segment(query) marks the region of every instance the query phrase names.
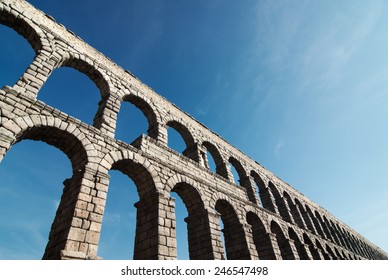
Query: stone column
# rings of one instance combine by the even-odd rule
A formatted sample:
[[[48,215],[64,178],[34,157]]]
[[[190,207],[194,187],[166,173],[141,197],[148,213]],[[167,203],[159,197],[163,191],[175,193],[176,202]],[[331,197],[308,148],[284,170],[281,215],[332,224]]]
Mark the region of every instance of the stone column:
[[[212,234],[212,229],[210,219],[212,215],[205,211],[189,215],[185,220],[187,224],[188,230],[189,255],[191,260],[195,260],[216,259],[216,252],[219,253],[219,251],[217,247],[217,243]]]
[[[167,197],[159,193],[152,194],[149,194],[145,197],[141,197],[139,202],[135,204],[137,211],[137,218],[136,233],[134,255],[134,259],[141,260],[148,260],[155,259],[167,260],[176,259],[177,255],[176,246],[175,214],[174,213],[175,201],[172,197]]]

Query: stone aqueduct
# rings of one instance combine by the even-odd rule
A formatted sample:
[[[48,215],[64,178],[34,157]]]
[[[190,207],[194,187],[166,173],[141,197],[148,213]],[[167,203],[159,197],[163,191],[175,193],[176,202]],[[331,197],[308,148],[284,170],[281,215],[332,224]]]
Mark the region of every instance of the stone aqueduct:
[[[131,74],[88,45],[49,16],[22,0],[0,0],[0,23],[14,29],[29,42],[35,52],[35,58],[15,84],[0,89],[0,161],[15,143],[28,139],[42,141],[59,149],[71,160],[73,174],[71,178],[65,180],[62,196],[50,232],[48,242],[43,259],[96,259],[100,233],[109,183],[109,169],[119,170],[135,182],[140,199],[136,204],[137,218],[134,259],[176,259],[176,250],[174,200],[170,195],[173,190],[181,197],[188,211],[187,223],[190,259],[388,259],[387,254],[316,204],[275,176],[210,130],[156,93]],[[64,66],[76,69],[88,76],[100,90],[101,96],[93,126],[89,125],[39,101],[39,91],[52,72]],[[130,144],[115,139],[116,119],[122,102],[130,102],[140,109],[147,118],[149,126],[147,135],[143,135]],[[167,127],[172,127],[180,133],[187,147],[181,155],[167,146]],[[216,173],[209,169],[207,159],[208,151],[216,162]],[[234,184],[229,163],[238,171],[240,185]],[[220,217],[224,225],[225,250],[221,240]]]

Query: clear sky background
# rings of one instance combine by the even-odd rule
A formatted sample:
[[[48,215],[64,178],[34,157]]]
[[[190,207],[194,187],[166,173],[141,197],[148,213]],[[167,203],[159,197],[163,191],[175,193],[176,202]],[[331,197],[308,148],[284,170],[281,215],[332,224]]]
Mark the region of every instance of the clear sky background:
[[[29,0],[33,5],[50,15],[121,66],[130,71],[146,84],[214,131],[286,182],[383,249],[388,253],[388,129],[388,3],[384,1],[328,1],[276,1],[244,0],[240,1],[124,0],[45,1]],[[70,162],[62,152],[41,142],[23,141],[10,150],[0,165],[0,259],[38,259],[42,257],[51,223],[60,198],[63,180],[72,176]],[[103,224],[99,255],[106,259],[132,258],[135,212],[133,205],[138,199],[135,188],[127,177],[118,172],[111,172],[111,182]],[[99,92],[93,83],[84,75],[72,69],[62,68],[54,72],[38,96],[43,101],[91,124],[99,102]],[[33,50],[24,39],[8,27],[0,26],[0,86],[14,84],[34,57]],[[147,122],[141,112],[129,103],[123,105],[118,120],[117,138],[129,142],[147,130]],[[188,214],[177,196],[178,242],[179,258],[188,258],[184,218]],[[175,139],[171,146],[182,149]]]

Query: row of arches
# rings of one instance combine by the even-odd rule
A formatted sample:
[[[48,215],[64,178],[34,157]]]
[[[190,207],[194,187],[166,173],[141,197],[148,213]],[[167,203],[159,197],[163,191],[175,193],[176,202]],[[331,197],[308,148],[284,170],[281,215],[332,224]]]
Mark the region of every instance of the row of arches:
[[[131,103],[142,112],[148,125],[146,133],[160,144],[167,145],[169,137],[168,128],[175,129],[182,137],[185,147],[181,153],[199,165],[219,175],[223,179],[241,186],[246,191],[247,200],[276,214],[286,221],[345,248],[364,257],[370,257],[371,253],[367,244],[330,219],[294,198],[270,181],[265,183],[257,171],[246,171],[253,168],[240,157],[230,152],[231,147],[224,147],[205,136],[209,133],[185,115],[174,109],[170,110],[168,115],[159,109],[158,98],[150,98],[148,93],[140,91],[129,82],[112,74],[113,72],[87,56],[78,54],[67,43],[57,39],[49,40],[45,31],[20,14],[16,15],[5,10],[2,5],[0,9],[0,22],[12,28],[29,42],[35,53],[33,61],[14,85],[14,89],[29,96],[38,97],[42,88],[51,76],[62,67],[72,68],[86,75],[99,91],[99,98],[96,102],[96,112],[90,124],[105,134],[113,137],[117,129],[117,117],[124,102]],[[15,141],[26,139],[41,140],[60,149],[69,157],[73,167],[73,177],[65,182],[65,190],[83,183],[85,168],[95,156],[90,151],[96,148],[90,143],[81,142],[57,127],[53,128],[49,126],[31,127],[26,117],[13,120],[3,125],[8,134],[11,129]],[[121,170],[139,185],[152,181],[152,177],[136,177],[136,175],[148,173],[140,165],[123,162],[112,163],[112,169]],[[226,226],[237,222],[231,209],[223,200],[213,208],[224,217],[225,235],[235,236],[240,227]],[[142,205],[149,205],[158,201],[149,189],[141,187],[138,191],[142,200],[137,204],[140,233],[145,226],[145,221],[150,219],[143,217],[145,211]],[[229,249],[231,258],[246,256],[246,252]],[[227,238],[226,247],[231,248],[237,247],[237,241],[232,238]],[[142,258],[145,249],[139,247],[135,250],[138,257]],[[177,194],[181,193],[183,201],[186,196],[182,186],[176,189]],[[271,229],[272,233],[276,232],[281,236],[279,229],[275,224]],[[68,206],[59,205],[58,212],[63,213]],[[135,244],[145,243],[140,234]],[[53,223],[53,227],[63,227],[63,222]],[[280,237],[279,247],[283,248],[284,238]],[[50,242],[57,245],[58,241],[53,237]],[[22,128],[31,128],[26,130],[15,128],[15,123]],[[46,118],[47,125],[54,120]],[[75,144],[71,148],[67,142]],[[93,163],[101,166],[101,162]],[[257,191],[253,188],[256,183]],[[63,197],[67,198],[66,191]],[[194,244],[200,243],[197,239]],[[250,216],[251,221],[256,220]],[[42,116],[36,116],[38,120]]]
[[[184,203],[188,213],[186,220],[187,226],[189,250],[191,259],[215,258],[216,253],[229,259],[248,259],[252,258],[267,259],[308,259],[317,258],[336,259],[355,258],[346,251],[342,251],[337,247],[316,238],[310,233],[303,234],[292,226],[288,226],[288,233],[285,229],[285,224],[268,216],[264,216],[257,208],[251,207],[244,210],[238,206],[225,195],[214,193],[208,198],[205,186],[201,186],[196,182],[181,175],[176,175],[170,178],[165,186],[159,185],[161,174],[157,173],[150,163],[145,159],[135,159],[132,151],[121,151],[108,154],[98,161],[99,176],[98,183],[92,188],[98,191],[94,197],[107,198],[99,193],[109,192],[109,176],[104,176],[108,170],[117,170],[129,177],[135,184],[140,201],[136,203],[137,213],[136,233],[134,254],[134,258],[155,258],[159,256],[159,252],[154,250],[153,255],[145,254],[150,251],[144,249],[142,244],[150,242],[149,236],[160,235],[160,218],[164,218],[165,223],[170,218],[170,222],[165,225],[169,230],[166,237],[174,239],[175,235],[172,231],[171,225],[175,222],[173,204],[165,203],[167,212],[164,217],[157,213],[161,203],[160,195],[169,202],[171,192],[177,193]],[[64,192],[58,207],[57,216],[52,226],[49,243],[46,251],[45,258],[56,257],[50,253],[52,248],[51,243],[58,239],[56,227],[63,227],[63,212],[69,213],[69,202],[77,196],[79,205],[79,194],[73,192],[83,190],[87,184],[86,179],[91,160],[95,155],[91,152],[99,148],[93,144],[75,127],[68,126],[67,130],[60,129],[61,122],[50,121],[39,118],[26,117],[13,120],[15,124],[34,123],[31,127],[23,127],[14,131],[17,143],[29,139],[42,141],[59,149],[68,156],[73,168],[73,176],[65,182]],[[224,226],[222,231],[225,241],[225,250],[222,246],[220,224],[217,220],[221,219]],[[252,252],[248,243],[253,241],[256,250]],[[156,250],[158,243],[152,243],[148,246]],[[103,222],[103,211],[99,211]],[[0,129],[5,130],[7,124]],[[215,247],[219,250],[209,250]],[[74,223],[68,222],[68,226]]]

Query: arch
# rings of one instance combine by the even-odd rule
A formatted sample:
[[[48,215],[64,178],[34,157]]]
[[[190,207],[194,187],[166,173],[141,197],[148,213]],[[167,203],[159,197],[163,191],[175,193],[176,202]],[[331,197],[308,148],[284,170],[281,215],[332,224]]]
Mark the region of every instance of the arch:
[[[334,248],[335,254],[337,255],[338,259],[343,260],[345,259],[344,255],[341,253],[340,252],[335,246]]]
[[[317,219],[314,215],[312,211],[307,204],[305,206],[307,214],[308,214],[313,223],[317,233],[318,234],[322,237],[325,238],[325,236],[321,227],[318,220]]]
[[[134,94],[124,95],[123,100],[125,102],[129,102],[135,106],[143,113],[146,118],[148,122],[148,128],[147,132],[148,136],[156,140],[157,140],[159,132],[158,124],[160,122],[155,109],[151,106],[150,102]]]
[[[248,211],[246,217],[247,221],[252,227],[253,240],[260,260],[275,260],[276,258],[270,237],[262,221],[256,214],[251,211]]]
[[[242,165],[235,157],[231,156],[229,159],[229,163],[234,167],[237,172],[239,178],[234,178],[234,182],[238,185],[244,186],[243,185],[244,181],[243,180],[246,176],[246,172],[243,166]],[[233,173],[231,176],[233,177]]]
[[[328,244],[326,244],[326,250],[329,255],[330,257],[331,255],[331,259],[336,260],[341,259],[339,258],[341,257],[336,255]]]
[[[235,181],[236,184],[242,186],[246,191],[248,200],[256,204],[256,197],[253,190],[250,179],[247,175],[245,168],[243,166],[240,161],[235,158],[236,157],[231,156],[229,159],[229,162],[236,171],[238,175],[238,183]],[[231,177],[234,177],[232,173],[230,173]]]
[[[325,260],[329,260],[331,259],[330,257],[321,244],[317,238],[316,240],[316,247],[321,250],[321,252]]]
[[[324,215],[322,216],[323,220],[331,234],[332,238],[332,241],[336,243],[337,245],[341,245],[340,241],[332,225],[333,224],[329,222],[328,218]]]
[[[258,173],[252,170],[251,173],[251,177],[253,178],[256,185],[258,189],[259,196],[262,207],[274,213],[277,213],[277,208],[274,202],[274,200],[270,189],[266,187],[264,182]]]
[[[285,191],[283,193],[283,197],[286,199],[287,203],[290,208],[293,219],[300,228],[304,229],[305,227],[305,225],[301,216],[301,214],[296,206],[293,202],[289,194]]]
[[[223,199],[218,199],[215,205],[215,209],[221,216],[222,221],[224,225],[224,229],[223,230],[225,239],[226,253],[227,259],[234,260],[246,260],[250,259],[250,256],[246,239],[244,230],[235,211],[233,207],[230,203]]]
[[[7,121],[0,126],[0,130],[1,134],[6,135],[10,138],[10,146],[24,139],[29,139],[39,141],[43,141],[59,149],[67,155],[72,164],[73,170],[81,170],[85,167],[92,155],[91,153],[95,150],[94,146],[76,126],[72,124],[69,124],[57,118],[49,116],[32,115],[30,116],[19,117]],[[6,151],[4,155],[0,155],[0,158],[5,155]],[[61,128],[65,126],[65,130]]]
[[[334,243],[334,239],[331,234],[328,228],[328,225],[326,224],[317,210],[315,210],[315,215],[320,225],[323,230],[326,237],[328,239],[332,240]]]
[[[296,198],[295,199],[295,204],[299,210],[302,215],[302,216],[308,230],[309,229],[312,233],[316,233],[314,226],[309,216],[301,202]]]
[[[321,256],[316,248],[316,247],[312,241],[311,240],[305,232],[303,235],[303,240],[304,244],[306,244],[309,248],[311,254],[314,260],[320,260],[321,258]]]
[[[14,30],[5,25],[0,24],[1,47],[0,60],[1,60],[0,71],[1,69],[0,85],[0,89],[2,88],[6,89],[5,85],[12,86],[17,83],[20,78],[34,59],[35,53],[27,41]]]
[[[303,260],[308,260],[311,258],[306,250],[305,246],[301,241],[297,234],[296,233],[293,229],[289,227],[288,232],[290,239],[292,239],[293,240],[298,253],[300,259]]]
[[[34,50],[37,55],[42,48],[42,32],[31,22],[29,20],[22,17],[16,16],[14,14],[7,11],[4,6],[0,6],[0,24],[6,25],[14,30],[28,41],[31,46]]]
[[[190,131],[188,127],[187,127],[181,123],[175,120],[171,120],[166,122],[166,127],[170,127],[180,134],[180,135],[184,141],[186,147],[182,154],[191,159],[197,162],[199,162],[200,158],[199,157],[198,148],[195,142],[193,135]],[[168,144],[168,140],[167,138],[167,142]]]
[[[287,260],[294,260],[295,258],[293,251],[289,242],[280,226],[274,221],[271,221],[270,228],[271,226],[271,232],[275,234],[276,236],[277,242],[281,253],[282,259]]]
[[[268,187],[270,189],[271,189],[273,195],[274,195],[277,207],[283,219],[288,222],[293,222],[291,216],[290,217],[290,212],[287,205],[286,204],[283,197],[280,194],[278,190],[274,184],[270,181],[269,180]]]
[[[110,80],[101,67],[97,63],[87,58],[84,59],[78,58],[73,54],[69,52],[68,57],[64,57],[57,67],[69,67],[79,71],[88,77],[96,86],[99,90],[102,98],[107,97],[111,91],[111,87],[109,81]]]
[[[155,180],[155,176],[147,169],[145,160],[137,160],[133,157],[130,157],[131,154],[128,150],[127,153],[119,153],[120,158],[116,157],[112,162],[111,166],[109,166],[109,153],[105,158],[105,168],[108,167],[113,170],[117,170],[128,176],[135,184],[140,200],[134,205],[137,209],[136,218],[136,227],[134,253],[133,259],[157,259],[159,256],[158,238],[153,238],[159,234],[159,228],[158,215],[160,199],[161,199],[156,191]]]
[[[182,200],[188,212],[188,217],[184,220],[187,224],[189,255],[190,259],[213,259],[214,257],[210,227],[209,223],[210,223],[208,214],[205,208],[203,200],[198,190],[193,186],[184,182],[179,182],[170,190],[177,193]]]
[[[202,141],[202,146],[210,153],[213,159],[216,166],[216,173],[221,176],[227,179],[228,177],[226,166],[222,157],[218,149],[215,145],[208,141],[204,141],[203,143]],[[207,157],[205,162],[207,162],[208,161]],[[210,169],[208,165],[209,164],[206,164],[209,169]]]
[[[50,116],[38,116],[35,115],[31,116],[19,117],[8,121],[2,124],[0,128],[0,134],[9,136],[11,140],[10,147],[16,143],[26,139],[44,142],[61,150],[70,160],[73,172],[72,177],[63,181],[64,187],[56,215],[52,224],[48,242],[43,259],[57,259],[61,258],[61,250],[64,250],[67,245],[69,232],[73,227],[73,218],[74,212],[77,206],[78,197],[82,191],[82,186],[87,183],[85,175],[89,167],[90,160],[92,157],[91,151],[95,151],[94,147],[77,127]]]

